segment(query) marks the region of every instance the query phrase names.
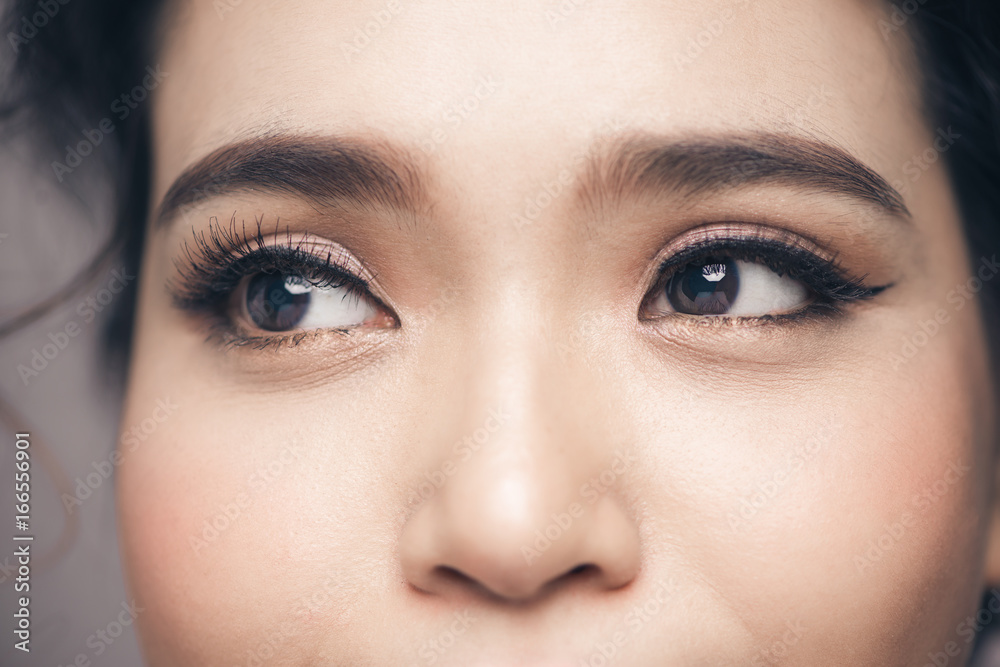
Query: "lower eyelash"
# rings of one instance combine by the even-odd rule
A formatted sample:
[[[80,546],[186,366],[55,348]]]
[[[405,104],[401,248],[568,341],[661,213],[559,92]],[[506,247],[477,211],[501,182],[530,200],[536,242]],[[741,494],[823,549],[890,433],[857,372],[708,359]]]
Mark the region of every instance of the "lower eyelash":
[[[206,330],[207,336],[207,341],[216,343],[225,349],[247,347],[257,351],[276,350],[288,347],[294,347],[305,341],[321,335],[327,335],[331,333],[347,336],[352,332],[347,329],[328,329],[291,332],[287,334],[280,334],[261,336],[247,336],[233,332],[231,327],[225,326],[220,326],[210,323]]]
[[[845,313],[843,302],[813,302],[793,312],[755,316],[731,316],[721,315],[707,316],[691,315],[680,313],[676,317],[692,320],[698,320],[701,326],[753,326],[790,325],[822,318],[834,319]]]

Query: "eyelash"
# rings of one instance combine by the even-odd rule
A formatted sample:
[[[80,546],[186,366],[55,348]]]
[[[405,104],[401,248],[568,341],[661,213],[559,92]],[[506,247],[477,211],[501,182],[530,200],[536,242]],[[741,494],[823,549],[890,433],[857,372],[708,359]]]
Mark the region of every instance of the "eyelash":
[[[220,226],[216,217],[211,218],[208,231],[194,234],[192,244],[185,242],[182,256],[175,263],[178,273],[178,279],[168,281],[167,287],[175,306],[182,311],[205,320],[210,339],[226,347],[249,346],[259,350],[297,345],[312,335],[333,332],[349,336],[351,329],[331,329],[258,335],[246,335],[234,324],[231,312],[232,295],[246,277],[261,272],[299,274],[315,287],[347,288],[350,297],[368,298],[382,305],[371,293],[369,281],[355,274],[343,256],[331,250],[322,256],[303,249],[313,242],[307,237],[294,241],[289,229],[285,230],[285,241],[277,243],[267,243],[261,220],[257,220],[255,228],[248,232],[245,224],[238,228],[235,213],[228,228]],[[276,236],[281,224],[276,223]]]
[[[167,284],[175,306],[182,311],[201,318],[207,325],[208,337],[226,347],[249,346],[259,350],[296,345],[313,335],[332,332],[349,336],[351,329],[332,329],[246,336],[232,318],[232,295],[246,277],[261,272],[298,274],[317,287],[347,287],[349,295],[377,300],[371,293],[369,281],[355,274],[344,257],[331,251],[321,256],[302,248],[312,242],[308,237],[295,241],[287,228],[284,243],[267,243],[260,219],[249,233],[244,224],[238,228],[235,213],[227,230],[211,217],[207,232],[193,234],[193,247],[185,241],[182,257],[175,262],[179,276]],[[782,275],[801,281],[816,297],[808,304],[795,312],[755,317],[700,316],[676,315],[706,324],[781,324],[842,314],[845,305],[874,297],[892,285],[870,287],[863,284],[864,277],[853,278],[834,260],[826,260],[803,248],[776,239],[731,237],[705,240],[688,246],[659,264],[656,282],[643,299],[640,314],[645,312],[648,300],[666,288],[670,279],[689,265],[712,256],[724,256],[739,260],[757,262]],[[665,319],[674,315],[656,315],[642,318],[652,321]],[[276,222],[276,235],[281,226]]]
[[[787,313],[754,317],[741,316],[731,317],[723,315],[709,317],[678,314],[679,317],[702,320],[714,324],[745,323],[749,324],[788,323],[821,317],[835,317],[844,313],[844,305],[869,299],[889,288],[892,284],[870,287],[864,284],[865,275],[854,279],[834,259],[826,260],[803,248],[777,240],[757,237],[709,239],[686,247],[660,264],[654,286],[643,300],[642,310],[646,309],[649,298],[664,290],[671,278],[690,265],[713,256],[724,256],[737,260],[757,262],[780,274],[802,282],[817,297],[803,308]],[[649,316],[648,320],[663,319],[672,315]]]

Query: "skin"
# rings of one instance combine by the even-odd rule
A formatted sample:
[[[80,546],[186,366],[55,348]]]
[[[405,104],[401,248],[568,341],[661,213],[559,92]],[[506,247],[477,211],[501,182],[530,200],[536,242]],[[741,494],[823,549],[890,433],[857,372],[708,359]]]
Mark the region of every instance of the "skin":
[[[146,658],[151,665],[599,665],[606,654],[627,665],[921,665],[954,647],[947,664],[963,664],[971,645],[962,629],[988,583],[996,405],[979,306],[947,298],[981,266],[968,256],[955,199],[940,159],[912,178],[912,159],[934,144],[936,130],[918,112],[917,75],[903,31],[882,39],[879,9],[863,2],[611,2],[581,5],[564,17],[555,3],[406,3],[358,54],[341,49],[384,3],[284,0],[241,4],[220,16],[210,2],[172,4],[166,16],[159,64],[169,74],[152,94],[154,202],[195,162],[235,140],[270,133],[353,138],[409,156],[425,189],[421,206],[406,213],[377,206],[330,209],[298,197],[257,191],[203,198],[148,236],[141,274],[135,345],[122,432],[152,416],[161,398],[178,405],[137,447],[122,445],[118,484],[122,546]],[[174,308],[166,287],[192,233],[235,215],[339,244],[376,275],[375,294],[397,317],[399,326],[316,333],[294,346],[226,347],[207,339],[204,324]],[[813,239],[852,274],[891,288],[837,316],[779,324],[699,323],[690,317],[640,318],[640,307],[663,257],[702,224],[756,224]],[[668,190],[589,206],[585,162],[630,135],[672,141],[757,131],[833,142],[899,188],[909,221],[852,198],[780,183],[759,183],[694,195]],[[574,178],[528,225],[513,221],[565,168]],[[499,82],[459,124],[443,120],[443,110],[474,94],[481,75]],[[903,363],[903,345],[943,308],[949,318]],[[463,461],[453,446],[478,431],[484,444]],[[697,54],[689,46],[714,20],[716,31]],[[445,481],[420,497],[420,484]],[[535,531],[557,534],[547,547]]]

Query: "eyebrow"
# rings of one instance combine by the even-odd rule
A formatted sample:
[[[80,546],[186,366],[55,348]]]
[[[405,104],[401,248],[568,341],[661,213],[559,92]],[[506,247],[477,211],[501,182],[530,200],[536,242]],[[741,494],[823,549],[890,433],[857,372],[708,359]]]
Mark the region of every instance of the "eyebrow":
[[[843,149],[831,144],[798,135],[753,133],[698,137],[683,140],[665,141],[657,137],[641,136],[611,143],[610,149],[592,156],[579,186],[580,199],[595,210],[600,210],[609,203],[644,193],[674,192],[691,197],[758,184],[777,184],[848,197],[880,208],[901,218],[909,218],[910,214],[900,193],[876,172]]]
[[[577,195],[593,211],[637,195],[673,192],[689,197],[765,183],[778,184],[847,197],[873,205],[904,219],[910,216],[900,193],[876,172],[836,145],[797,135],[746,133],[674,140],[645,134],[611,141],[608,150],[592,150],[584,166]],[[273,135],[244,140],[219,148],[185,170],[170,186],[154,218],[154,227],[161,227],[182,209],[214,197],[253,191],[301,197],[327,207],[348,203],[362,207],[379,206],[413,212],[426,205],[427,195],[417,166],[400,147],[355,139],[326,136]]]
[[[216,197],[255,191],[271,194],[296,196],[329,207],[347,203],[365,207],[374,205],[413,212],[425,201],[425,192],[418,176],[418,171],[406,155],[393,147],[346,138],[319,136],[271,135],[236,142],[217,149],[188,168],[173,182],[164,197],[154,219],[154,228],[163,226],[182,209]]]

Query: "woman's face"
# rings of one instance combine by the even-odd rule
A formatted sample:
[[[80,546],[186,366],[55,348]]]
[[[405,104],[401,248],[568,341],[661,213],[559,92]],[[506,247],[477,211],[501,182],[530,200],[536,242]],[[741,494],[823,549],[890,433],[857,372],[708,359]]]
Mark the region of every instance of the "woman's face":
[[[943,159],[961,134],[926,122],[905,26],[865,2],[458,2],[205,1],[169,7],[153,99],[153,213],[143,262],[136,344],[121,439],[120,512],[123,548],[148,661],[153,665],[676,665],[959,664],[970,645],[987,560],[994,436],[991,387],[977,291],[998,272],[995,256],[969,259]]]

